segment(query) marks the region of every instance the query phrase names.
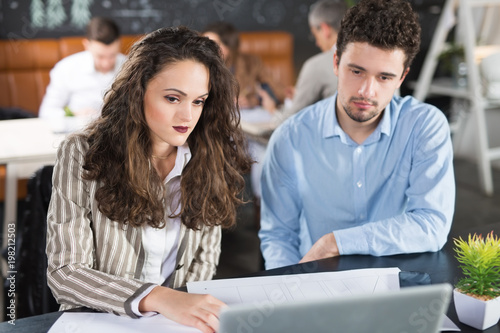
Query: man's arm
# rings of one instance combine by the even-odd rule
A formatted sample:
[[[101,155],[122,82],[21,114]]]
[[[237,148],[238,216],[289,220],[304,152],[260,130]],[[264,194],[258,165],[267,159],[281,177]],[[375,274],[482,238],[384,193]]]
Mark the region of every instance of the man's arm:
[[[261,228],[259,232],[261,243],[261,248],[267,269],[284,266],[297,263],[302,257],[299,251],[300,242],[299,235],[299,218],[301,203],[296,188],[295,173],[290,144],[283,134],[283,127],[279,127],[274,133],[269,143],[263,165],[263,170],[261,180],[262,191],[261,208]]]
[[[59,62],[50,72],[50,81],[40,107],[38,117],[47,119],[63,117],[65,113],[63,109],[69,102],[71,93],[66,82],[67,73],[65,73],[64,67]]]

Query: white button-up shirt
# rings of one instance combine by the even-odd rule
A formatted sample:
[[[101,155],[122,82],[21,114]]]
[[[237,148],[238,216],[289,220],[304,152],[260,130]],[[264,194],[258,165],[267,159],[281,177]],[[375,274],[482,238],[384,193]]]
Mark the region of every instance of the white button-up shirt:
[[[91,53],[87,51],[83,51],[69,56],[58,62],[50,72],[50,82],[48,86],[39,111],[39,117],[48,119],[60,118],[64,116],[63,106],[68,106],[72,111],[77,112],[80,110],[93,110],[95,114],[99,114],[102,107],[104,94],[110,87],[115,77],[126,58],[123,54],[118,54],[114,70],[107,73],[103,73],[96,71],[94,64],[94,60]]]

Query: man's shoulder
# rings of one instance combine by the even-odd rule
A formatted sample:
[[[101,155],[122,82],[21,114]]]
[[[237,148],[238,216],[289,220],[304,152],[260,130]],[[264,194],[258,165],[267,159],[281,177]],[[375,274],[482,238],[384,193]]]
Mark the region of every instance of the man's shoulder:
[[[76,68],[73,66],[80,66],[88,62],[92,63],[92,58],[91,54],[87,51],[82,51],[70,55],[58,61],[55,67],[60,68]]]
[[[392,111],[397,114],[398,122],[408,122],[415,123],[423,121],[428,124],[433,123],[439,123],[443,124],[448,122],[447,118],[441,110],[435,106],[418,100],[411,96],[406,96],[404,97],[393,97],[391,104]]]
[[[443,114],[441,110],[435,106],[418,100],[412,96],[408,95],[403,97],[397,96],[393,97],[392,102],[391,100],[392,105],[402,113],[406,113],[410,112],[417,113],[425,113],[433,115],[438,114],[442,115]]]
[[[274,147],[271,149],[280,149],[284,147],[301,145],[298,142],[317,142],[323,137],[325,124],[329,123],[329,119],[333,118],[335,100],[333,96],[332,97],[324,99],[301,110],[301,111],[285,120],[273,133],[268,147]]]
[[[315,68],[323,70],[325,69],[324,65],[330,65],[330,63],[333,67],[333,54],[334,54],[333,50],[329,50],[314,55],[307,59],[305,63],[304,64],[304,68]]]
[[[75,53],[65,57],[59,61],[59,63],[72,62],[84,59],[92,59],[92,56],[89,51],[82,51]]]
[[[287,127],[296,129],[302,127],[309,127],[313,124],[319,124],[324,117],[329,111],[334,112],[334,96],[331,96],[306,107],[297,113],[286,120],[285,123]]]

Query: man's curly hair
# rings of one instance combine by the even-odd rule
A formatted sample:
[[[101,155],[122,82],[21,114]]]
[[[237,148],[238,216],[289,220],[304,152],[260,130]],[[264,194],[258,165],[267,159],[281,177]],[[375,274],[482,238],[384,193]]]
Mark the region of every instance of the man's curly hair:
[[[410,4],[407,0],[361,0],[359,3],[348,10],[343,18],[337,41],[337,54],[339,61],[342,54],[345,50],[348,44],[357,42],[361,43],[365,42],[375,47],[388,50],[400,49],[404,51],[406,57],[404,68],[409,68],[420,47],[420,42],[421,28],[418,20],[418,16],[413,10]]]

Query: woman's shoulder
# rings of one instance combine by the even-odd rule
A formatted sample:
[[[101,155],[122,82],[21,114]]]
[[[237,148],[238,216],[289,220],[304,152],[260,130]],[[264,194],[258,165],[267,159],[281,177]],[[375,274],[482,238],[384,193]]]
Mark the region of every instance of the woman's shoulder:
[[[61,143],[59,147],[59,154],[70,154],[74,153],[78,151],[83,153],[88,149],[88,145],[87,136],[82,133],[75,133],[67,136]]]

